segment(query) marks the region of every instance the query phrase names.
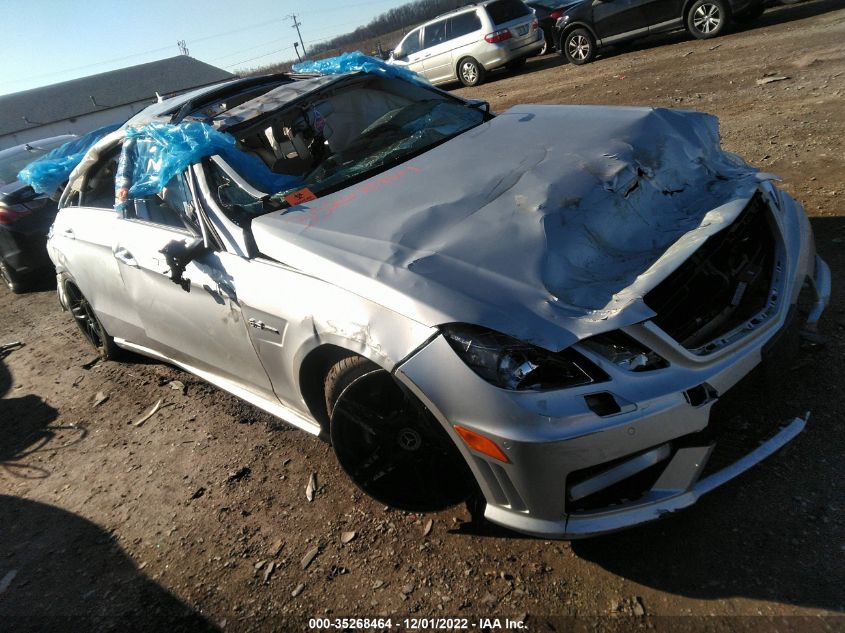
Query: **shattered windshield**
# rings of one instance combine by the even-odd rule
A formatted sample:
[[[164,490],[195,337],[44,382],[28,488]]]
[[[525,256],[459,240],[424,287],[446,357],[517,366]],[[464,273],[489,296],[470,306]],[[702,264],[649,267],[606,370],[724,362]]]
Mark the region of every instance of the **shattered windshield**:
[[[406,157],[433,146],[481,123],[485,113],[461,104],[439,100],[429,100],[408,105],[385,114],[364,130],[349,146],[330,156],[305,178],[306,186],[314,193],[329,189],[361,174],[368,174],[377,169],[392,166]]]
[[[219,161],[206,161],[206,169],[218,202],[229,217],[240,224],[248,222],[251,217],[297,204],[299,192],[307,191],[307,199],[328,195],[391,168],[484,122],[490,115],[484,110],[433,90],[397,80],[380,79],[312,95],[307,104],[284,108],[237,134],[238,150],[258,158],[267,171],[286,177],[277,179],[279,186],[268,186],[265,177],[258,183],[255,169],[246,164],[234,164],[227,155],[224,160],[240,178],[222,168]]]

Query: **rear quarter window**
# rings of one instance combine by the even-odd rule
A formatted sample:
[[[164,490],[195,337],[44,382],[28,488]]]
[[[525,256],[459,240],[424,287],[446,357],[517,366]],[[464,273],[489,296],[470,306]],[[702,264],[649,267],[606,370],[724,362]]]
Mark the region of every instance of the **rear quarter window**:
[[[531,14],[531,10],[525,3],[520,0],[497,0],[485,7],[493,22],[497,26],[520,18]]]
[[[461,14],[453,17],[449,19],[449,35],[450,39],[459,37],[473,33],[481,29],[481,22],[477,14],[474,11]]]

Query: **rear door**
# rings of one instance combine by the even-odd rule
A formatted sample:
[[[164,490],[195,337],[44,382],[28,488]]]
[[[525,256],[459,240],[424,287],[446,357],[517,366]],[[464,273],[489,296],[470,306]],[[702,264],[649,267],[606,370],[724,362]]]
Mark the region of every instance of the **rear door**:
[[[60,267],[66,269],[95,311],[109,334],[115,337],[142,342],[144,337],[143,329],[139,316],[128,298],[112,248],[112,243],[119,217],[115,207],[115,177],[120,146],[106,154],[88,170],[80,191],[73,193],[57,216],[51,240],[58,254]]]
[[[648,0],[593,0],[593,20],[597,35],[605,44],[624,39],[628,36],[641,32],[647,32],[648,22],[644,8]]]
[[[683,8],[681,0],[645,0],[643,7],[644,14],[649,28],[655,31],[682,24],[682,10]]]

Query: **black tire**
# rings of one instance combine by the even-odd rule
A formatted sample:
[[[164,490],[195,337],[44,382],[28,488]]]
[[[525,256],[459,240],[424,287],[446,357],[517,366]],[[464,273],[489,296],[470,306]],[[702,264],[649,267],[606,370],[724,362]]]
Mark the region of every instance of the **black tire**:
[[[740,24],[747,24],[752,22],[759,18],[765,12],[765,6],[761,3],[747,10],[733,15],[733,19]]]
[[[527,57],[521,57],[506,64],[506,68],[511,71],[516,71],[520,69],[525,65],[527,61]]]
[[[358,487],[373,498],[392,507],[414,511],[438,511],[462,502],[476,489],[468,467],[452,440],[425,406],[387,372],[372,362],[358,355],[350,355],[334,364],[326,376],[324,386],[332,444],[340,465]]]
[[[543,56],[553,51],[554,47],[553,43],[548,37],[544,37],[543,47],[537,52],[536,56]]]
[[[690,34],[697,39],[709,39],[721,35],[724,31],[729,20],[729,12],[723,0],[696,0],[689,8],[686,18],[686,27]]]
[[[4,284],[8,287],[10,291],[16,294],[20,294],[26,291],[28,287],[28,285],[25,280],[20,277],[4,260],[0,259],[0,278]]]
[[[596,44],[592,35],[588,30],[581,28],[576,28],[565,33],[562,37],[560,51],[572,65],[582,65],[588,63],[594,59],[596,51]]]
[[[484,67],[476,60],[472,57],[465,57],[458,62],[456,71],[458,78],[463,85],[469,87],[480,85],[484,81],[486,73]]]
[[[96,350],[99,357],[104,360],[111,360],[117,357],[119,348],[115,345],[113,338],[109,335],[95,313],[93,309],[79,289],[72,281],[64,280],[64,292],[67,302],[67,307],[74,319],[80,331],[91,346]]]

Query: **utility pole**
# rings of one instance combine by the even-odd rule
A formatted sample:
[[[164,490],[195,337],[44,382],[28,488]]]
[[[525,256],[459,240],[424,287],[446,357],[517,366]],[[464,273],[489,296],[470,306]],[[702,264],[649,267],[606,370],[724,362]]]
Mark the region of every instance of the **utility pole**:
[[[295,50],[296,54],[299,62],[302,62],[302,58],[299,53],[299,48],[300,44],[299,42],[295,42],[293,43]]]
[[[292,14],[285,17],[292,19],[293,23],[292,28],[296,29],[302,49],[302,54],[305,58],[307,55],[306,51],[299,27],[302,25],[297,19],[296,14]]]

